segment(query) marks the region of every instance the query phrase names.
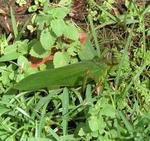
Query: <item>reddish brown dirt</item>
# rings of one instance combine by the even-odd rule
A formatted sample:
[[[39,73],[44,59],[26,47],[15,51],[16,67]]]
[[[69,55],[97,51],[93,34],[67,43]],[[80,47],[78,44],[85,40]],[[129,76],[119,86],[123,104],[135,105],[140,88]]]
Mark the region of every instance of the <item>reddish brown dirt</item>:
[[[12,31],[11,25],[10,12],[10,7],[12,7],[13,11],[18,23],[20,24],[18,25],[23,25],[27,20],[31,14],[28,13],[28,10],[27,10],[30,5],[32,1],[31,0],[27,0],[27,4],[22,7],[20,7],[16,4],[14,0],[0,0],[0,9],[3,10],[3,13],[0,14],[0,33],[2,33],[6,32],[7,34]]]

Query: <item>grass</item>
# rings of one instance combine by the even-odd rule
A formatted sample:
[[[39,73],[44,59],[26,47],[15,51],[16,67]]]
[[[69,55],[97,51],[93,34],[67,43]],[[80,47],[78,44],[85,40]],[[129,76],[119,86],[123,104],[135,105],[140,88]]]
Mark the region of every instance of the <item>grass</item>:
[[[47,21],[48,15],[43,12],[35,21],[32,26],[35,26],[37,36],[32,39],[25,39],[20,37],[24,34],[25,25],[19,32],[13,10],[11,7],[11,15],[13,30],[13,34],[7,35],[1,35],[0,42],[0,95],[0,140],[9,141],[86,141],[149,141],[150,133],[150,104],[150,60],[149,58],[150,52],[149,48],[150,44],[148,31],[150,30],[150,25],[147,26],[147,20],[144,15],[150,12],[150,6],[144,7],[138,7],[136,3],[131,1],[127,6],[128,10],[122,14],[116,15],[112,14],[109,6],[113,4],[107,2],[100,5],[94,3],[89,7],[89,11],[96,11],[97,15],[90,14],[88,20],[90,37],[92,37],[86,44],[82,44],[76,39],[77,31],[81,31],[81,29],[75,29],[74,26],[69,24],[62,18],[66,13],[61,12],[57,9],[57,4],[54,5],[55,16],[59,19],[58,24],[58,32],[51,28]],[[44,58],[40,44],[40,39],[41,33],[50,37],[57,42],[53,45],[57,46],[57,52],[63,53],[57,58],[54,54],[54,59],[59,60],[65,67],[68,58],[71,58],[70,63],[86,62],[88,60],[81,59],[90,55],[94,56],[92,62],[96,65],[100,63],[99,71],[101,75],[95,75],[90,67],[80,78],[77,64],[75,69],[77,73],[69,71],[61,77],[55,76],[55,83],[69,81],[70,79],[64,76],[71,76],[73,80],[80,79],[84,76],[83,85],[68,86],[62,85],[55,87],[51,83],[44,86],[52,85],[47,88],[25,91],[16,90],[13,86],[17,84],[22,79],[35,73],[47,70],[53,68],[51,72],[55,73],[56,69],[51,62],[42,65],[38,68],[31,68],[31,63],[28,59],[29,55],[36,56]],[[67,38],[64,43],[62,38],[55,36],[55,32],[58,34],[64,33]],[[60,23],[66,24],[66,29],[72,29],[72,31],[61,31]],[[48,27],[42,27],[42,23],[45,19]],[[109,66],[109,70],[105,70],[103,63]],[[38,50],[33,42],[39,42]],[[65,70],[62,66],[61,73],[57,71],[60,75]],[[69,37],[72,33],[76,33],[73,37]],[[36,77],[34,83],[38,83]],[[43,38],[42,42],[46,42]],[[30,81],[25,83],[30,84]],[[48,7],[46,5],[43,9]],[[39,51],[39,54],[35,54]],[[94,59],[98,57],[100,59]]]

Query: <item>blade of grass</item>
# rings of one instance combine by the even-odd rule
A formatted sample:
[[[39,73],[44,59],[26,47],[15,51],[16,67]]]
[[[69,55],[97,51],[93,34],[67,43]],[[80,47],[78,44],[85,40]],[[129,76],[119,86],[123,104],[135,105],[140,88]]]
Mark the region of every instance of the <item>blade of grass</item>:
[[[13,132],[12,127],[12,126],[8,124],[7,119],[6,117],[5,121],[1,116],[0,119],[0,126],[1,130],[4,130],[8,132],[8,133],[12,133]]]
[[[46,103],[50,102],[50,101],[52,98],[57,96],[62,90],[60,89],[56,90],[51,90],[48,94],[47,96],[40,98],[39,102],[36,104],[35,111],[39,111],[44,105]]]
[[[20,107],[16,107],[16,110],[21,113],[25,116],[29,118],[31,118],[28,113],[21,108]]]
[[[41,115],[40,116],[40,120],[39,124],[38,135],[37,133],[38,137],[41,137],[42,133],[42,129],[43,129],[45,123],[45,119],[46,109],[49,103],[50,102],[48,102],[44,104]]]
[[[10,11],[11,19],[12,27],[15,38],[16,39],[18,35],[17,21],[16,20],[12,7],[10,7]]]
[[[145,23],[144,16],[141,16],[140,19],[141,19],[141,23],[140,23],[142,28],[143,34],[142,32],[143,36],[142,40],[143,42],[143,55],[145,59],[146,51],[146,36],[145,31],[146,33],[145,28]]]
[[[97,36],[93,23],[92,17],[90,16],[88,16],[88,19],[90,24],[92,35],[94,39],[95,44],[97,51],[98,57],[100,57],[101,56],[99,43],[98,42]]]
[[[80,103],[83,103],[83,99],[80,92],[76,89],[75,88],[71,88],[71,91],[74,92],[74,93],[78,99]]]
[[[90,84],[88,84],[86,90],[86,95],[85,93],[86,97],[86,102],[91,105],[92,103],[92,89]]]
[[[24,130],[21,136],[20,141],[24,141],[28,139],[25,138],[27,138],[26,136],[26,132]]]
[[[38,138],[39,135],[37,134],[39,133],[38,130],[38,123],[36,119],[35,122],[35,138]]]
[[[23,28],[22,26],[20,33],[19,31],[17,38],[15,39],[18,40],[20,39],[22,35],[25,30],[25,29],[31,20],[32,19],[32,15],[24,24]]]
[[[119,111],[119,115],[123,121],[127,129],[130,134],[133,133],[134,129],[131,124],[126,117],[122,111]]]
[[[15,131],[10,137],[11,138],[15,138],[15,137],[17,134],[18,133],[25,129],[28,129],[29,128],[28,125],[24,125],[26,126],[23,126]]]
[[[93,5],[94,5],[103,12],[111,19],[116,22],[120,21],[119,20],[119,19],[111,14],[107,11],[101,6],[96,3],[97,2],[92,1]]]
[[[121,97],[124,96],[128,95],[127,94],[127,93],[133,84],[141,74],[143,72],[147,65],[147,62],[146,62],[141,66],[140,71],[139,69],[137,73],[126,87],[124,91],[121,95]]]
[[[68,126],[68,116],[67,115],[69,107],[69,92],[67,88],[64,88],[64,90],[62,94],[62,105],[63,111],[62,112],[63,118],[62,116],[63,121],[62,122],[63,132],[63,136],[67,135],[68,133],[67,134]]]
[[[48,130],[49,133],[58,141],[63,141],[55,132],[54,130],[49,127]]]
[[[132,35],[133,27],[135,26],[132,26],[131,30],[127,39],[127,41],[125,45],[124,52],[124,53],[119,64],[117,74],[115,81],[116,90],[118,89],[120,74],[121,76],[121,70],[124,64],[124,62],[125,58],[128,53],[128,49],[131,43],[132,39]]]

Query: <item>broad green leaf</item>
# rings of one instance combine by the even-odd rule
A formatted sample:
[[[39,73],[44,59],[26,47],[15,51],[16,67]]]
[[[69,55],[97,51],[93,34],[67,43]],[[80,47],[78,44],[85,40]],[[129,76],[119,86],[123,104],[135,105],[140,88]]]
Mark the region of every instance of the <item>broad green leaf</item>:
[[[67,53],[63,52],[56,52],[54,56],[54,60],[53,61],[55,69],[56,68],[68,65],[70,60],[70,59]]]
[[[108,66],[101,61],[95,62],[97,61],[85,61],[87,62],[83,62],[66,66],[64,67],[53,69],[51,69],[34,74],[30,75],[24,79],[19,82],[19,83],[15,85],[15,88],[21,90],[37,90],[41,88],[51,88],[65,86],[77,86],[82,84],[83,82],[84,77],[88,74],[89,74],[89,81],[91,77],[91,76],[96,77],[100,79],[103,79],[107,73]]]
[[[108,116],[114,118],[115,118],[116,112],[113,106],[114,105],[107,104],[106,105],[105,104],[103,108],[102,106],[102,109],[100,111],[102,115]]]
[[[66,17],[69,12],[69,9],[65,7],[56,7],[58,8],[54,8],[49,11],[49,15],[50,13],[53,17],[54,18],[62,19]]]
[[[28,48],[29,50],[28,45],[28,39],[26,39],[22,41],[16,41],[15,44],[17,47],[17,52],[24,54],[27,54],[28,52]]]
[[[4,71],[0,74],[2,75],[1,79],[2,77],[2,82],[4,85],[8,85],[10,82],[9,76],[10,72],[6,71]]]
[[[79,52],[79,58],[82,60],[92,60],[95,56],[96,58],[97,54],[95,50],[94,51],[94,47],[93,47],[89,38],[87,38],[87,40],[85,44],[83,45],[82,46]]]
[[[24,71],[28,69],[31,63],[29,62],[27,58],[23,56],[19,56],[17,60],[18,65],[24,70]]]
[[[92,131],[94,132],[99,130],[99,132],[103,133],[103,131],[106,126],[106,124],[102,116],[91,116],[88,121],[89,126]]]
[[[96,116],[91,116],[89,120],[88,121],[89,126],[92,131],[96,131],[99,130],[99,125],[101,124]]]
[[[11,45],[6,46],[4,50],[4,54],[10,54],[16,52],[23,54],[26,54],[28,51],[28,40],[23,40],[25,41],[17,41],[15,42]]]
[[[46,29],[42,31],[40,37],[40,42],[42,46],[45,50],[51,50],[51,48],[55,41],[54,38],[50,33],[51,32],[47,30],[49,29]]]
[[[13,60],[17,59],[20,55],[23,55],[21,53],[13,52],[12,53],[4,55],[5,56],[0,57],[0,62],[4,62]]]
[[[17,46],[14,44],[10,45],[9,45],[5,47],[4,51],[4,55],[11,54],[17,52]]]
[[[62,35],[64,32],[66,25],[64,21],[65,20],[59,19],[55,19],[51,21],[51,27],[53,31],[56,35],[58,37],[62,36]]]
[[[46,15],[42,13],[42,14],[37,15],[35,18],[35,22],[39,29],[41,30],[45,29],[44,28],[45,23],[47,25],[49,25],[49,20],[47,20],[51,18],[50,17],[49,15]]]
[[[0,108],[0,116],[1,116],[6,113],[10,111],[10,109],[2,106]]]
[[[38,58],[42,58],[48,56],[50,53],[50,51],[46,51],[42,46],[40,42],[41,41],[35,40],[33,42],[32,40],[31,46],[30,55]]]
[[[72,23],[68,23],[64,28],[64,36],[72,40],[78,40],[79,38],[79,33],[77,29]],[[63,27],[62,26],[62,28],[63,28]]]
[[[4,50],[4,55],[0,57],[0,62],[4,62],[14,60],[18,58],[19,56],[27,54],[28,50],[28,40],[23,40],[25,41],[16,41],[14,44],[6,46]]]

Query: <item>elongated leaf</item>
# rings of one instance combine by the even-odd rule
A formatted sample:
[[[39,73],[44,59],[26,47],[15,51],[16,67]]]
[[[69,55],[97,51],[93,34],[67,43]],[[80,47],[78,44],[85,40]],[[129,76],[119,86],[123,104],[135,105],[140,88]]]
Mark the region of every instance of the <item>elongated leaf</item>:
[[[11,17],[12,26],[15,38],[17,38],[18,34],[17,22],[15,17],[13,11],[12,7],[10,7],[10,11]]]
[[[21,55],[23,54],[15,52],[13,53],[12,53],[5,55],[1,57],[0,58],[0,62],[4,62],[14,60],[16,59]]]
[[[15,88],[21,90],[37,90],[41,88],[52,88],[64,86],[76,86],[81,85],[84,78],[87,74],[90,74],[90,78],[91,76],[103,78],[107,72],[108,66],[102,62],[85,61],[87,62],[83,62],[55,69],[51,69],[46,71],[36,73],[29,76],[22,80],[17,84],[16,84]]]

